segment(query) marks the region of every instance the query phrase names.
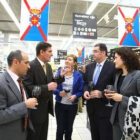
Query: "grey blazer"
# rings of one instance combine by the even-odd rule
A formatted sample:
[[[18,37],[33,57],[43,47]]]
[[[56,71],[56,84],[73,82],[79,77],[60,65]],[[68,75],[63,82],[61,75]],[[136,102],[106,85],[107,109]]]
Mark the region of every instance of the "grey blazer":
[[[123,131],[124,122],[124,118],[126,113],[128,102],[130,96],[140,96],[140,72],[139,70],[135,70],[131,72],[124,78],[124,79],[120,89],[120,94],[124,95],[123,96],[123,98],[121,102],[115,102],[115,103],[112,110],[111,119],[111,123],[113,124],[115,120],[115,117],[117,109],[118,108],[119,119],[119,123],[122,131]],[[122,74],[120,73],[119,72],[116,76],[114,86],[115,91],[117,92],[117,85],[119,77]]]
[[[26,106],[24,102],[22,102],[22,98],[21,94],[16,85],[11,77],[8,73],[9,72],[5,72],[1,74],[0,75],[0,140],[26,140],[26,131],[23,131],[23,117],[28,114],[28,111]]]

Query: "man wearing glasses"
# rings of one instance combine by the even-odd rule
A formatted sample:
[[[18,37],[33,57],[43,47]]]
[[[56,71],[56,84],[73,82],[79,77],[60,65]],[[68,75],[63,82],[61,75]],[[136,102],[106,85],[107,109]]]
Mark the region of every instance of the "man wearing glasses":
[[[87,112],[89,117],[91,130],[91,134],[92,140],[111,140],[113,139],[112,134],[112,127],[110,121],[110,116],[112,108],[112,107],[105,106],[108,102],[103,93],[103,92],[107,85],[112,85],[114,80],[115,68],[113,62],[106,60],[107,58],[107,48],[105,44],[99,43],[101,44],[96,44],[93,49],[93,57],[95,62],[91,63],[86,66],[86,71],[85,75],[86,75],[84,98],[87,99]],[[92,87],[91,85],[92,82]]]

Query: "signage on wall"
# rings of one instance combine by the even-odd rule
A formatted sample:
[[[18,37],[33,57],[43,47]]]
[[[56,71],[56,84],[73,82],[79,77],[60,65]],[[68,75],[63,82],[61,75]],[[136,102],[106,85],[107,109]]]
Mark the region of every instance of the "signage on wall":
[[[73,16],[73,38],[80,38],[93,39],[97,39],[97,23],[96,16],[94,15],[88,15],[84,14],[74,13]]]
[[[61,59],[62,60],[64,60],[67,55],[67,50],[57,50],[57,57]]]
[[[55,65],[60,64],[60,58],[54,58],[54,64],[57,64]]]

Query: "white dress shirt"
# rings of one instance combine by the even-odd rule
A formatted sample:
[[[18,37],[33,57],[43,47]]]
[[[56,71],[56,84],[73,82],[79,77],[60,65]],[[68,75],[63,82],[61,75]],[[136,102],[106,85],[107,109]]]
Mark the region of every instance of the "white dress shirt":
[[[12,72],[11,70],[7,69],[8,74],[9,74],[15,83],[18,88],[21,94],[21,90],[19,84],[17,80],[18,80],[19,76]],[[24,95],[26,101],[27,99],[25,92],[24,90]]]
[[[103,62],[99,63],[96,64],[96,67],[94,71],[93,78],[94,79],[98,66],[98,64],[102,65],[100,67],[100,73],[101,71],[106,60],[106,58]]]

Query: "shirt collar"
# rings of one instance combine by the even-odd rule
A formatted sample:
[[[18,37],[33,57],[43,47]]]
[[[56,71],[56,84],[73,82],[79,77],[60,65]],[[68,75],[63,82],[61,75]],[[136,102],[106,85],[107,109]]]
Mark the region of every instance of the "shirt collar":
[[[41,65],[42,67],[44,65],[44,61],[43,63],[37,56],[37,59]]]
[[[15,73],[8,69],[7,70],[7,71],[11,77],[14,81],[18,81],[16,80],[20,77],[19,76],[15,74]]]
[[[72,78],[75,70],[73,68],[72,75],[70,76],[66,76],[65,74],[65,77],[69,77],[70,78],[71,76]]]
[[[96,64],[97,67],[100,63],[101,66],[102,68],[104,64],[106,60],[106,58],[103,62],[99,63]]]

